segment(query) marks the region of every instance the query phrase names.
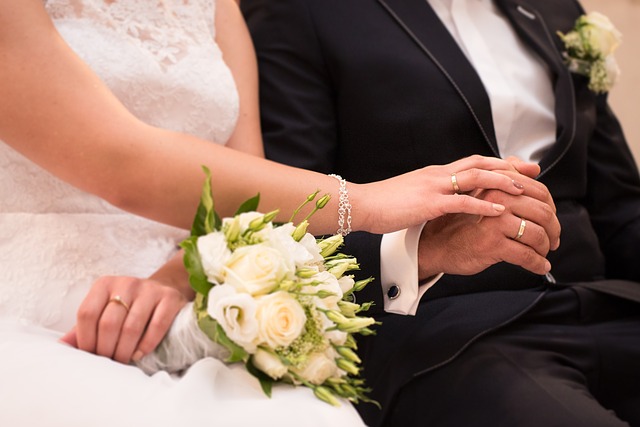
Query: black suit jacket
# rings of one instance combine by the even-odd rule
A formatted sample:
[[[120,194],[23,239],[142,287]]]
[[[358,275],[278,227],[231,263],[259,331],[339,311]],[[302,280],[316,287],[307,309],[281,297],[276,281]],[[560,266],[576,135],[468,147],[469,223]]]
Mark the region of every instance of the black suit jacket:
[[[241,4],[259,56],[262,120],[267,156],[280,162],[328,173],[338,173],[352,182],[366,182],[382,179],[431,164],[444,164],[472,154],[499,156],[488,97],[477,74],[426,0],[242,0]],[[585,282],[604,290],[613,289],[624,296],[640,290],[640,177],[619,125],[603,96],[597,96],[588,90],[586,78],[569,74],[561,56],[562,44],[556,31],[568,32],[583,9],[573,0],[495,0],[524,42],[547,64],[556,96],[557,141],[541,161],[541,179],[554,196],[562,226],[561,248],[549,255],[555,279],[562,284]],[[503,262],[471,277],[445,275],[423,298],[416,317],[382,314],[383,300],[380,285],[370,285],[358,299],[376,301],[377,314],[383,322],[375,338],[362,341],[366,375],[374,397],[384,405],[382,414],[371,405],[359,408],[366,421],[373,426],[383,416],[402,384],[451,360],[475,340],[521,315],[536,303],[551,285],[546,279]],[[353,232],[344,251],[357,256],[365,276],[379,277],[379,236]]]

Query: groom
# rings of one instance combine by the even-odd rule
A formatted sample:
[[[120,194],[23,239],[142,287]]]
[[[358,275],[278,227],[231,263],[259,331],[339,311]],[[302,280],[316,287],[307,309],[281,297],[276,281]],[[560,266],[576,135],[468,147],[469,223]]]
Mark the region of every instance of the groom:
[[[568,33],[584,10],[573,0],[241,0],[259,57],[262,114],[267,156],[275,160],[327,173],[336,173],[356,183],[377,180],[427,165],[447,163],[468,155],[513,156],[540,164],[539,181],[546,185],[556,204],[540,205],[543,195],[513,198],[491,191],[482,196],[506,204],[511,225],[459,215],[446,216],[418,228],[383,236],[356,233],[347,237],[347,252],[357,256],[365,273],[379,279],[359,299],[375,299],[380,326],[376,336],[361,343],[367,381],[383,410],[364,403],[357,408],[370,426],[609,426],[640,425],[640,303],[640,177],[619,125],[607,104],[606,96],[590,91],[587,78],[569,73],[562,57],[564,46],[557,32]],[[552,240],[543,233],[555,210],[563,228],[560,247],[549,254],[552,271],[543,277],[525,270],[525,260],[509,258],[515,245],[535,246],[537,241]],[[486,236],[501,234],[504,239],[488,246]],[[524,176],[525,189],[534,187]]]

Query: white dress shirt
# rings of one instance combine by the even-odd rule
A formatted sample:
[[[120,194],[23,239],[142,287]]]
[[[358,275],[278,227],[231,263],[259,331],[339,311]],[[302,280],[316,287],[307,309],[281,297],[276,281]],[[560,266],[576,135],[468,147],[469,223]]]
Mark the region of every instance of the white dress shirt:
[[[555,102],[549,70],[544,62],[522,42],[509,22],[491,0],[427,0],[478,73],[489,96],[497,143],[502,157],[515,156],[527,161],[538,162],[554,141],[556,135]],[[428,283],[419,286],[417,249],[423,225],[383,236],[381,248],[381,280],[385,297],[385,311],[401,314],[415,314],[421,297],[442,275],[436,277]],[[534,14],[520,8],[520,12],[529,19],[537,19]],[[387,293],[392,285],[399,289],[391,299]]]

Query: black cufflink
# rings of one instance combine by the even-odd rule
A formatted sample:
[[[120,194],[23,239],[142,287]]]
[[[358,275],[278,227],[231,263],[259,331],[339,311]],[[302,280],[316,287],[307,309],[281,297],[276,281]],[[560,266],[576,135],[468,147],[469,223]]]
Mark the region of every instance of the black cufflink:
[[[387,294],[388,298],[392,300],[396,299],[400,296],[401,290],[397,285],[393,285],[388,289]]]

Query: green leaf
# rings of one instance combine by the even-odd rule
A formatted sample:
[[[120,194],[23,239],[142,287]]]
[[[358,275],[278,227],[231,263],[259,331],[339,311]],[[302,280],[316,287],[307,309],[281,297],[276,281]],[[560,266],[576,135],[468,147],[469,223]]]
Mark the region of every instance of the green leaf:
[[[272,397],[272,386],[275,381],[270,377],[266,374],[258,369],[254,366],[251,360],[249,360],[246,365],[247,371],[259,380],[261,387],[263,391],[268,397]]]
[[[213,319],[205,312],[200,315],[198,319],[198,325],[203,332],[213,341],[225,347],[230,351],[230,355],[224,362],[230,363],[246,361],[249,355],[244,349],[229,339],[220,324]]]
[[[207,303],[208,297],[203,294],[197,293],[194,299],[194,310],[197,314],[197,318],[198,318],[202,315],[208,315],[206,311],[207,307]]]
[[[183,263],[189,275],[189,281],[192,288],[196,293],[200,294],[207,295],[213,285],[209,282],[202,266],[200,255],[197,246],[197,236],[193,236],[186,239],[180,243],[180,247],[184,249]]]
[[[208,234],[215,230],[219,230],[221,222],[216,212],[212,193],[211,180],[211,172],[206,166],[202,166],[206,179],[203,185],[201,197],[192,226],[191,233],[192,236],[199,236]]]
[[[260,194],[258,193],[257,195],[243,202],[234,215],[238,215],[243,213],[257,211],[260,199]]]

